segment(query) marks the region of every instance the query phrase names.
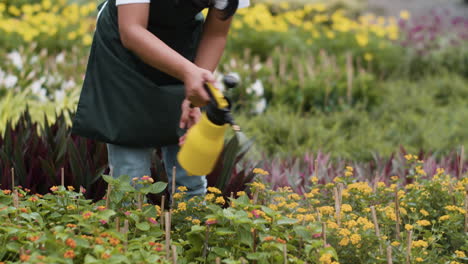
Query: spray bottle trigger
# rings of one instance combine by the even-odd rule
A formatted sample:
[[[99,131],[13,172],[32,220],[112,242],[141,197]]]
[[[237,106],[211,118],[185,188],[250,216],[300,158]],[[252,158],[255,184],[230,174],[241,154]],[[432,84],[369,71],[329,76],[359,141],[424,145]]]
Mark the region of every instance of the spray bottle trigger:
[[[205,88],[209,95],[212,101],[216,102],[217,107],[221,109],[227,108],[229,105],[228,101],[226,99],[223,94],[210,83],[206,83],[205,86]]]

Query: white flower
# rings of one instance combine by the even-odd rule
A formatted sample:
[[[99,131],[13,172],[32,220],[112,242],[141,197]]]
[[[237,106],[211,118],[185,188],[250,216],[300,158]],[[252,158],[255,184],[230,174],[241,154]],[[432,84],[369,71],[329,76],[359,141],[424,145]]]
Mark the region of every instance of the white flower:
[[[55,101],[62,101],[65,97],[65,91],[61,90],[56,90],[54,93]]]
[[[254,112],[257,114],[263,113],[266,108],[266,100],[267,99],[263,98],[261,99],[255,104],[255,108]]]
[[[18,80],[18,77],[14,75],[7,75],[5,79],[3,81],[4,86],[8,89],[13,88],[16,84]]]
[[[64,63],[65,61],[65,56],[64,52],[59,53],[56,57],[56,62],[57,64]]]
[[[68,90],[76,87],[76,84],[74,80],[69,80],[63,83],[62,84],[61,89],[64,90]]]
[[[39,92],[37,94],[39,97],[39,101],[42,102],[46,102],[47,100],[46,94],[47,92],[44,88],[40,88]]]
[[[264,66],[260,63],[258,63],[254,65],[253,69],[256,73],[257,72]]]
[[[32,58],[31,56],[30,63],[32,64],[36,63],[38,61],[39,57],[37,56],[33,56]]]
[[[251,88],[255,93],[256,96],[263,96],[264,92],[264,88],[262,82],[260,80],[256,80],[254,84],[251,87]]]
[[[41,89],[42,89],[42,84],[41,80],[37,80],[33,82],[30,86],[31,91],[35,94],[39,94]]]
[[[18,51],[14,51],[8,54],[7,53],[7,58],[10,59],[13,64],[17,69],[21,70],[23,67],[23,63],[21,55]]]

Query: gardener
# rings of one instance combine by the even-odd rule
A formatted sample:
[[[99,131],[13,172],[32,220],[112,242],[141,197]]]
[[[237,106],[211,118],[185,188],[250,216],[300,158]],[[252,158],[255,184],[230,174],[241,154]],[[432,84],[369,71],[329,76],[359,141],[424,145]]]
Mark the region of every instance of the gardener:
[[[91,49],[85,78],[76,114],[73,123],[72,133],[107,143],[109,165],[112,176],[128,175],[132,178],[150,174],[151,158],[154,147],[161,147],[167,174],[171,183],[172,169],[176,165],[176,186],[187,186],[189,196],[204,194],[207,185],[205,177],[188,176],[178,163],[176,157],[179,147],[178,143],[183,140],[184,131],[195,123],[200,115],[199,107],[207,103],[209,97],[202,87],[205,82],[214,82],[213,72],[217,66],[224,49],[232,16],[238,8],[249,6],[249,0],[109,0],[100,5],[96,29]],[[201,12],[205,8],[210,8],[205,21]]]

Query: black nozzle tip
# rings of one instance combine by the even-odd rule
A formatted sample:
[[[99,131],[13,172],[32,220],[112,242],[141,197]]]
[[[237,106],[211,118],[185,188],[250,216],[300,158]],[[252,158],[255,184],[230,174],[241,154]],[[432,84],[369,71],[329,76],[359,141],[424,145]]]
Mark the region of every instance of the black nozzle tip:
[[[240,82],[240,78],[238,74],[236,73],[230,73],[223,76],[223,81],[224,85],[228,88],[233,88],[237,86]]]

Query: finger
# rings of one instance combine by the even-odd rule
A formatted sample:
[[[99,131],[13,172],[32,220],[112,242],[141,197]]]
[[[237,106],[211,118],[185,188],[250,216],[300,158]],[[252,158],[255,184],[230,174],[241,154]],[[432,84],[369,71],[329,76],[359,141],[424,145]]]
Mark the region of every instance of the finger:
[[[186,135],[185,133],[183,136],[179,138],[179,146],[181,146],[185,143]]]
[[[203,75],[202,75],[204,79],[205,83],[206,82],[214,83],[216,81],[214,75],[209,71],[205,71]]]
[[[183,129],[185,128],[189,119],[189,118],[188,114],[186,110],[182,110],[182,112],[179,125],[180,128]]]

